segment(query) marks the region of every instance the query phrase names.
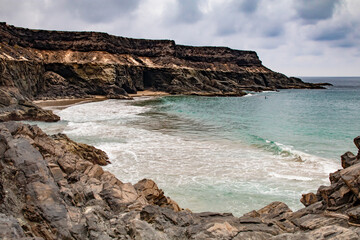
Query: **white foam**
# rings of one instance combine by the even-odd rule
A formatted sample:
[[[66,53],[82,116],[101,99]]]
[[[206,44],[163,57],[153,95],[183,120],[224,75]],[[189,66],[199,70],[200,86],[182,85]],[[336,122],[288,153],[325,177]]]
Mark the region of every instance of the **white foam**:
[[[118,120],[125,119],[131,117],[135,117],[139,114],[145,112],[149,108],[130,105],[129,102],[112,100],[107,100],[105,101],[88,103],[84,104],[75,105],[67,108],[56,113],[61,117],[62,120],[73,122],[103,121],[108,120],[112,120],[116,119]]]
[[[64,130],[69,136],[76,139],[83,138],[86,143],[92,144],[107,152],[112,163],[104,168],[115,174],[121,181],[135,183],[143,178],[152,178],[171,196],[177,197],[175,200],[195,211],[203,211],[208,210],[221,211],[223,202],[227,203],[223,211],[244,212],[266,204],[271,201],[288,199],[292,207],[299,206],[298,200],[301,192],[314,191],[320,185],[328,182],[328,174],[339,166],[329,160],[298,151],[292,147],[279,143],[273,143],[284,151],[288,151],[290,155],[276,155],[263,149],[247,145],[239,141],[212,138],[199,140],[189,135],[171,135],[166,132],[145,129],[138,125],[134,125],[134,121],[152,124],[153,119],[141,113],[148,111],[149,107],[133,106],[127,102],[112,100],[107,101],[91,103],[73,106],[58,112],[62,119],[69,121]],[[259,205],[245,205],[240,201],[251,201]],[[218,202],[212,208],[208,208],[207,202]],[[302,160],[297,162],[296,155]],[[268,144],[272,141],[266,140]]]
[[[274,173],[270,173],[269,176],[282,179],[294,180],[303,181],[311,181],[315,180],[313,178],[300,176],[294,175],[285,175]]]

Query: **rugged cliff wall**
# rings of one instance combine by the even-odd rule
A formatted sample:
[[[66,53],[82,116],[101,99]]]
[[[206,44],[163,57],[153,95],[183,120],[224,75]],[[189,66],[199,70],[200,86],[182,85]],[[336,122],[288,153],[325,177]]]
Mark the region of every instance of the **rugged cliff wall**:
[[[239,92],[244,89],[258,90],[272,88],[310,88],[319,86],[303,83],[300,79],[289,78],[264,67],[255,52],[234,50],[223,47],[195,47],[176,45],[174,41],[166,40],[154,40],[134,39],[112,36],[105,33],[89,32],[65,32],[23,29],[0,23],[1,48],[0,53],[2,61],[2,78],[10,79],[22,87],[31,87],[31,94],[35,96],[44,94],[44,74],[48,72],[56,73],[68,84],[81,87],[88,94],[107,94],[110,89],[101,90],[104,85],[114,85],[123,89],[128,92],[133,92],[147,88],[177,93],[198,92],[212,92],[220,94],[235,92]],[[18,76],[11,76],[16,70],[12,68],[11,73],[4,71],[8,63],[28,65],[29,60],[38,70],[33,77],[22,78]],[[47,76],[45,84],[56,85],[66,83],[51,82],[51,76]],[[89,85],[89,89],[84,89],[84,85]],[[23,84],[21,80],[27,80],[27,83]],[[98,89],[92,85],[100,85]],[[75,93],[70,91],[69,95]]]
[[[102,95],[111,98],[128,98],[128,93],[135,93],[140,90],[148,90],[163,91],[173,94],[185,94],[231,96],[239,96],[244,95],[243,89],[256,91],[286,88],[318,88],[322,86],[302,82],[299,78],[289,78],[282,74],[274,72],[263,66],[255,51],[243,51],[222,47],[196,47],[177,45],[172,40],[155,40],[135,39],[113,36],[105,33],[91,32],[67,32],[23,29],[0,23],[0,90],[5,93],[9,89],[17,94],[8,94],[1,97],[12,104],[0,103],[7,108],[0,111],[0,119],[11,119],[10,113],[14,114],[14,108],[28,114],[29,110],[37,112],[36,106],[26,109],[17,106],[18,101],[21,96],[26,99],[48,99],[70,97],[86,97],[94,95]],[[41,119],[45,113],[41,113],[37,118]],[[51,121],[51,117],[47,116],[45,120]]]

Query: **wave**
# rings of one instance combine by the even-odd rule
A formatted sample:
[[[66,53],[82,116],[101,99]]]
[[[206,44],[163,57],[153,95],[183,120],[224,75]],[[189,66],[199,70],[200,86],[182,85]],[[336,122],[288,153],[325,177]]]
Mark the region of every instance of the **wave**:
[[[272,177],[283,179],[291,180],[306,181],[312,181],[315,179],[308,177],[293,175],[286,175],[274,173],[273,173],[268,174]]]
[[[238,137],[234,131],[234,126],[230,123],[231,138],[227,139],[220,129],[206,124],[213,123],[200,118],[195,118],[200,114],[186,115],[186,111],[192,112],[196,111],[188,107],[189,103],[181,97],[162,97],[145,99],[128,102],[114,100],[78,105],[62,110],[58,113],[62,118],[67,121],[63,131],[70,137],[93,145],[107,152],[112,163],[104,168],[113,173],[123,181],[135,183],[145,177],[154,179],[160,187],[175,196],[182,205],[194,210],[203,211],[212,208],[203,209],[207,202],[214,202],[214,212],[224,201],[229,203],[228,207],[235,211],[246,212],[238,209],[241,198],[245,197],[259,201],[259,206],[271,201],[289,199],[291,207],[296,208],[301,192],[315,190],[321,184],[326,184],[328,174],[332,171],[337,169],[338,165],[331,160],[312,155],[298,150],[291,146],[252,135],[248,138]],[[207,104],[220,103],[212,99],[203,101]],[[179,109],[184,111],[172,118],[172,112],[178,113]],[[198,205],[189,202],[189,198],[194,198]],[[165,106],[171,106],[170,111],[162,111]],[[146,114],[150,111],[164,115]],[[189,100],[195,102],[196,98],[189,97]],[[206,105],[210,110],[214,105]],[[183,192],[184,188],[188,189],[189,193]]]
[[[288,145],[262,138],[258,136],[252,135],[253,142],[257,142],[254,145],[259,148],[269,152],[277,156],[285,162],[289,164],[290,163],[297,164],[300,166],[308,165],[306,166],[312,168],[316,171],[328,174],[335,171],[340,168],[340,164],[331,159],[326,158],[318,156],[295,149],[294,146]],[[310,179],[306,177],[305,178],[297,176],[295,177],[291,175],[281,175],[272,174],[272,177],[286,178],[298,180],[303,178],[305,182]]]

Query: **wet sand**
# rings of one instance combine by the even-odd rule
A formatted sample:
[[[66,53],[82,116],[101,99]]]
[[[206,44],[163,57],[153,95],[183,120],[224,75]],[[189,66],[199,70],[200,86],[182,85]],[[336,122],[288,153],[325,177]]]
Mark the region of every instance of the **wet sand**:
[[[34,101],[35,104],[45,109],[49,108],[54,109],[63,109],[69,106],[77,104],[81,104],[91,102],[102,101],[107,100],[107,98],[103,96],[95,96],[92,98],[83,98],[65,99],[45,100],[38,100]]]

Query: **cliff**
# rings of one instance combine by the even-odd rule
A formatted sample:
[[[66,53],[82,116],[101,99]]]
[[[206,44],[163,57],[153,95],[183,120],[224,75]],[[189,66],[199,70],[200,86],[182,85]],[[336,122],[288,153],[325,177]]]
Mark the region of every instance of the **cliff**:
[[[211,212],[195,213],[182,209],[171,199],[165,196],[152,180],[144,179],[133,185],[122,182],[109,172],[103,170],[101,166],[108,163],[106,153],[93,147],[72,141],[63,134],[48,136],[37,127],[14,122],[0,123],[0,239],[45,239],[49,240],[58,239],[180,239],[270,239],[274,240],[289,239],[360,239],[360,201],[358,180],[360,176],[360,154],[355,155],[349,152],[342,156],[343,169],[329,175],[331,186],[321,186],[317,193],[304,194],[301,200],[306,207],[294,212],[285,204],[280,202],[273,202],[261,209],[252,211],[240,217],[236,217],[229,213],[217,213]],[[360,137],[356,137],[355,144],[359,147]]]
[[[23,96],[26,100],[83,97],[102,95],[111,98],[128,98],[128,93],[135,93],[142,90],[164,91],[172,94],[186,94],[228,96],[243,96],[245,90],[259,91],[287,88],[321,88],[320,85],[305,83],[297,78],[289,78],[282,74],[274,72],[263,66],[255,51],[243,51],[222,47],[195,47],[178,45],[172,40],[155,40],[135,39],[113,36],[105,33],[91,32],[67,32],[23,29],[0,23],[0,87],[3,92],[18,92],[14,95],[1,97],[7,99],[13,104],[7,105],[1,102],[8,109],[0,112],[1,119],[11,119],[9,110],[14,109],[27,113],[29,109],[19,108],[17,104],[19,97]],[[39,119],[44,115],[51,115],[51,113],[40,113]],[[36,107],[32,107],[32,112],[37,112]],[[51,117],[47,116],[45,120],[51,121]]]

